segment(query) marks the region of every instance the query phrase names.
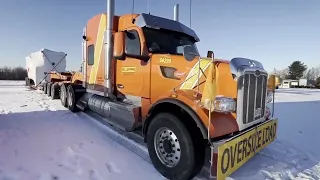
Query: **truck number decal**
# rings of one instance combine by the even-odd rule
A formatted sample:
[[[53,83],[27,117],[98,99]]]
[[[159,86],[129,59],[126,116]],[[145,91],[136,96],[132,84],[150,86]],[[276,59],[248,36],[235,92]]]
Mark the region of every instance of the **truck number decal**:
[[[161,57],[160,59],[160,63],[169,64],[173,61],[172,60],[171,58]]]

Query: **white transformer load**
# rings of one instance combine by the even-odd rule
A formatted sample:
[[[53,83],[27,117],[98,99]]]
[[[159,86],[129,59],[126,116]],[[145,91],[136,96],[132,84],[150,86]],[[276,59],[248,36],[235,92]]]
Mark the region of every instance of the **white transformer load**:
[[[41,81],[44,82],[48,82],[50,77],[49,74],[46,78],[46,74],[51,72],[52,71],[61,72],[65,72],[66,68],[66,53],[62,52],[53,51],[48,49],[41,49],[41,50],[30,54],[30,55],[26,57],[26,68],[28,73],[28,77],[31,85],[33,85],[37,86]]]

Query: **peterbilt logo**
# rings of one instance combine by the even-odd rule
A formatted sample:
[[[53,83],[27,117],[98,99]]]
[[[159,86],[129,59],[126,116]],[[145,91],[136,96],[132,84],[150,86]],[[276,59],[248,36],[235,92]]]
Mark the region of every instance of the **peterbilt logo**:
[[[254,112],[254,117],[256,118],[257,117],[261,117],[262,113],[262,108],[256,108]]]
[[[262,73],[258,70],[256,70],[254,75],[257,77],[259,77],[261,74]]]

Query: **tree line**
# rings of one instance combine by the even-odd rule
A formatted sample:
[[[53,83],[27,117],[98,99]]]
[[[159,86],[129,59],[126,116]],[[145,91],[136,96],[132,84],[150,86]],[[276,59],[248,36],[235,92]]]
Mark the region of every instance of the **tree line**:
[[[320,66],[308,68],[302,61],[294,61],[286,68],[280,70],[276,70],[275,69],[274,74],[280,78],[280,80],[287,79],[291,79],[295,80],[302,79],[307,79],[315,82],[315,85],[320,86]],[[12,68],[8,67],[2,67],[4,68],[0,68],[0,80],[25,80],[25,77],[27,77],[27,72],[25,68],[19,67]]]
[[[288,67],[280,70],[276,70],[275,69],[274,74],[280,78],[280,80],[287,79],[297,80],[301,79],[305,79],[313,81],[315,86],[320,86],[320,66],[308,68],[302,61],[293,61]]]
[[[27,77],[27,72],[25,68],[19,67],[12,68],[8,67],[2,67],[4,68],[0,68],[0,80],[25,80],[25,77]]]

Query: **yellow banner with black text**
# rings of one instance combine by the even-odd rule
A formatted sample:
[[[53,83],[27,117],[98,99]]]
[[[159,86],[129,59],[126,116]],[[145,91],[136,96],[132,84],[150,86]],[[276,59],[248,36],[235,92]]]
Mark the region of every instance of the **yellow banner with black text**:
[[[258,152],[263,149],[276,139],[277,125],[277,119],[274,119],[243,134],[234,139],[223,144],[218,147],[217,168],[216,174],[218,180],[223,180],[240,167]]]

